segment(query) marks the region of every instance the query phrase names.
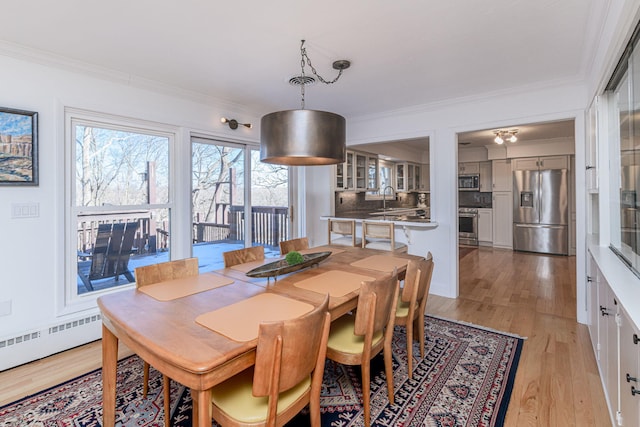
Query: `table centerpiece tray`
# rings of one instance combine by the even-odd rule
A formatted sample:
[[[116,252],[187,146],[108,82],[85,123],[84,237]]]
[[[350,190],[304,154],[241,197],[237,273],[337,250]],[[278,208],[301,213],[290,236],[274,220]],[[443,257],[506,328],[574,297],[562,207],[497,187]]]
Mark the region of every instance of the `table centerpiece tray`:
[[[302,254],[303,261],[295,264],[290,264],[284,259],[272,262],[255,268],[246,273],[246,276],[251,277],[275,277],[297,271],[319,263],[331,255],[331,251],[326,251],[314,253]]]

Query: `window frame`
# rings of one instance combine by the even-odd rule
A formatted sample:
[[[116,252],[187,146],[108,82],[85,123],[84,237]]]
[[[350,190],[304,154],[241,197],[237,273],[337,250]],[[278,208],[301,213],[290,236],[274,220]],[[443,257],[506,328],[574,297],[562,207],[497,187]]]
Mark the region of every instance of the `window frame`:
[[[176,156],[176,143],[179,139],[179,131],[177,127],[131,118],[67,107],[64,111],[64,196],[65,200],[64,217],[64,279],[60,290],[57,310],[60,315],[72,313],[96,307],[96,300],[99,296],[135,287],[135,282],[103,290],[98,290],[79,295],[77,291],[77,223],[79,214],[88,212],[97,213],[113,210],[113,206],[88,206],[81,207],[76,205],[76,153],[75,126],[82,125],[164,137],[168,139],[168,188],[167,201],[163,203],[128,205],[118,206],[118,210],[125,212],[138,210],[142,207],[146,210],[167,209],[171,225],[174,221],[173,214],[176,210],[175,194],[176,178],[175,168]],[[174,241],[180,238],[180,231],[171,234],[171,240]],[[178,228],[174,226],[172,231]]]

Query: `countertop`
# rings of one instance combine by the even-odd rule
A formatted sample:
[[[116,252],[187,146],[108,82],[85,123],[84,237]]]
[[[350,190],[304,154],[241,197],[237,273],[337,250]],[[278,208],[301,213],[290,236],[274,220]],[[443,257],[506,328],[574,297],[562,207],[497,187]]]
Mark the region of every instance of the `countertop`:
[[[343,212],[337,215],[327,215],[319,217],[321,220],[336,219],[352,219],[359,223],[365,220],[369,222],[392,222],[397,225],[405,227],[428,229],[432,229],[437,227],[439,223],[430,221],[428,218],[424,219],[412,219],[406,218],[407,214],[401,214],[402,211],[397,209],[387,211],[386,218],[381,211],[376,211],[374,215],[372,212],[357,211]],[[408,209],[403,210],[407,211]]]

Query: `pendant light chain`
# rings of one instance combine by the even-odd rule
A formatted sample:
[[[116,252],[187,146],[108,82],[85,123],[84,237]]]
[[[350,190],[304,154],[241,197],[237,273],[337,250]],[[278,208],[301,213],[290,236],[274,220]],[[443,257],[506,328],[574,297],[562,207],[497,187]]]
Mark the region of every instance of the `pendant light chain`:
[[[305,40],[301,40],[301,74],[302,80],[300,85],[301,87],[301,105],[303,110],[305,106],[305,58],[306,60],[306,64],[310,67],[313,74],[317,77],[319,81],[325,84],[332,84],[338,81],[342,74],[344,68],[339,68],[338,75],[334,79],[330,81],[326,80],[321,76],[317,72],[315,68],[312,64],[310,59],[307,54],[306,49],[304,46]]]

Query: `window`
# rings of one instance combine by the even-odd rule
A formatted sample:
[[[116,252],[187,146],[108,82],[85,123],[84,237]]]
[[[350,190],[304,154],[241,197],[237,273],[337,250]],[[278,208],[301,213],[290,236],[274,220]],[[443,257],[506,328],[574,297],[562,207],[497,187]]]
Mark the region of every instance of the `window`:
[[[382,200],[384,194],[384,197],[394,196],[394,175],[395,163],[383,160],[379,160],[378,165],[378,178],[379,188],[375,191],[369,191],[365,193],[365,200]]]
[[[260,162],[259,149],[247,145],[194,137],[192,141],[192,172],[193,256],[199,257],[200,271],[205,272],[224,267],[222,255],[223,252],[251,246],[264,246],[266,257],[279,255],[279,242],[289,238],[289,167],[268,164]]]
[[[618,65],[607,88],[606,98],[608,102],[611,141],[608,141],[610,149],[610,213],[611,249],[640,277],[640,201],[637,196],[640,191],[640,121],[637,116],[640,111],[640,51],[637,47],[637,36],[631,42],[623,58]]]
[[[133,274],[135,267],[169,260],[169,236],[171,220],[170,169],[170,151],[175,135],[167,130],[132,121],[69,110],[66,118],[69,155],[67,171],[68,229],[67,249],[69,264],[67,270],[69,288],[66,292],[67,305],[79,300],[84,296],[117,287],[129,285],[134,282]]]

